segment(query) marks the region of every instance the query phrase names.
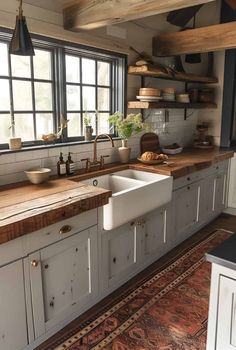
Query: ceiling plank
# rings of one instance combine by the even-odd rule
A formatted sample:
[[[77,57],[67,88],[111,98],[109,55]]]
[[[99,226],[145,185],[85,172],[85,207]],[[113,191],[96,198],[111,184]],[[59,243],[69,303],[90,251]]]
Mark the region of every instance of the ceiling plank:
[[[139,0],[73,0],[70,5],[66,6],[63,10],[64,24],[64,28],[69,30],[76,31],[87,29],[93,29],[105,26],[154,15],[171,11],[181,8],[183,8],[211,2],[215,0],[188,0],[190,1],[182,0]]]
[[[159,35],[153,38],[153,56],[171,56],[192,53],[198,53],[216,51],[220,50],[236,48],[236,22],[229,22],[231,23],[226,23],[199,28],[178,32]]]

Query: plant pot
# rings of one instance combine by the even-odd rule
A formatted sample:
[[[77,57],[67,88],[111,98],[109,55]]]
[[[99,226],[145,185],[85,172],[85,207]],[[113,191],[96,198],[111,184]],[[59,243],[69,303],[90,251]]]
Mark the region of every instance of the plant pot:
[[[21,149],[22,145],[21,138],[16,137],[14,138],[10,138],[9,141],[9,148],[12,150],[16,150]]]
[[[122,146],[118,148],[118,151],[121,164],[122,163],[129,163],[130,159],[131,148],[128,148],[127,145],[127,140],[122,140]]]
[[[93,130],[92,126],[85,126],[84,129],[84,133],[85,141],[91,141],[92,139]]]

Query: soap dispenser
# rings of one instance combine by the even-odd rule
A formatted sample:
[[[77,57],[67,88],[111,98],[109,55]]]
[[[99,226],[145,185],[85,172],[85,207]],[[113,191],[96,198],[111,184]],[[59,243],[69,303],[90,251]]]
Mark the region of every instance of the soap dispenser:
[[[71,152],[68,153],[68,158],[66,162],[66,171],[67,175],[73,175],[75,172],[75,164],[72,159],[71,156]]]
[[[60,152],[60,156],[58,161],[57,164],[57,170],[58,176],[62,176],[66,175],[66,164],[64,160],[63,159],[63,154],[64,153]]]

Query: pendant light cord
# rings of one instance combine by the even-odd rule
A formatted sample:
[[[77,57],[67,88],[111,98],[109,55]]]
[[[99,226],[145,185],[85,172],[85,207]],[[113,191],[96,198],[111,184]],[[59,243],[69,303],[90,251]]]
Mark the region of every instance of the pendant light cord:
[[[22,5],[23,0],[19,0],[19,17],[21,20],[23,16],[23,12]]]

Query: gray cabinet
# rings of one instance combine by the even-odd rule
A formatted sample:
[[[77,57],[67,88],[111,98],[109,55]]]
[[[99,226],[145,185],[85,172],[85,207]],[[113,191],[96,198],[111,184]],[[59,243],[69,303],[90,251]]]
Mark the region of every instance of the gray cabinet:
[[[175,242],[178,243],[189,237],[192,232],[198,224],[199,218],[199,212],[200,190],[200,182],[196,182],[187,186],[185,186],[177,190],[173,194],[173,216],[175,232]]]
[[[97,238],[97,228],[96,226],[87,230],[80,232],[57,243],[55,243],[34,253],[29,255],[31,289],[32,293],[32,303],[34,319],[35,337],[38,337],[74,312],[79,312],[88,306],[92,299],[96,297],[98,293],[98,261]]]
[[[117,286],[123,283],[131,277],[137,270],[141,262],[141,248],[140,231],[136,225],[134,221],[131,222],[115,229],[108,231],[103,231],[102,236],[102,254],[101,258],[102,260],[101,265],[102,285],[101,290],[113,289]]]
[[[214,210],[216,214],[220,214],[225,208],[226,194],[227,173],[226,169],[225,171],[221,171],[218,173],[217,174],[215,180],[215,199]]]
[[[23,263],[21,259],[17,261],[9,264],[0,268],[0,350],[22,350],[28,343],[27,329],[26,312],[26,307],[24,285]]]
[[[144,219],[136,222],[142,227],[142,243],[143,247],[142,249],[144,257],[144,263],[148,261],[152,262],[157,259],[164,254],[171,247],[172,235],[172,225],[171,218],[170,205],[164,206],[166,207],[159,208],[145,215]]]

